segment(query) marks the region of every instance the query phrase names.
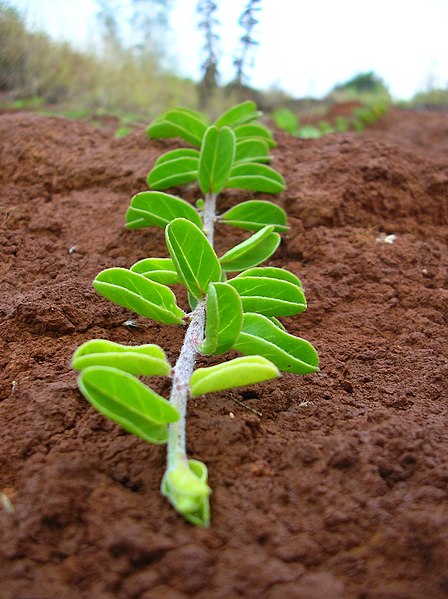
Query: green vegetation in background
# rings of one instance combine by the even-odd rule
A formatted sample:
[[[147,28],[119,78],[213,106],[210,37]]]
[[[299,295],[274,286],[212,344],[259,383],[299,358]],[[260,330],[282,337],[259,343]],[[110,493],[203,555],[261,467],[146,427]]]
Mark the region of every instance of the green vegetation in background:
[[[321,104],[321,114],[332,105],[340,103],[355,102],[359,103],[347,117],[340,115],[330,121],[323,118],[316,124],[301,124],[298,115],[289,108],[283,107],[273,111],[272,117],[277,127],[297,137],[308,139],[315,139],[336,132],[346,132],[350,130],[361,132],[367,127],[373,124],[387,112],[390,104],[390,96],[386,87],[379,77],[372,72],[360,74],[343,84],[337,86]],[[317,116],[317,111],[313,108],[313,116]]]
[[[399,107],[410,108],[421,108],[446,109],[448,106],[448,88],[442,88],[434,87],[418,93],[409,101],[404,101],[399,103]]]
[[[321,120],[316,125],[306,124],[301,126],[297,115],[290,110],[285,108],[278,109],[272,113],[272,117],[277,127],[287,132],[296,137],[307,139],[316,139],[335,132],[346,132],[351,129],[358,132],[364,131],[365,127],[376,123],[378,119],[387,112],[387,106],[381,103],[372,106],[366,105],[354,109],[348,118],[341,116],[336,117],[333,124],[326,120]]]
[[[69,111],[81,109],[93,113],[99,109],[140,114],[139,118],[146,121],[167,105],[177,104],[186,98],[196,98],[195,85],[192,81],[181,78],[161,67],[159,54],[150,49],[140,50],[124,48],[117,43],[102,56],[75,51],[66,43],[55,43],[46,34],[27,31],[22,18],[17,10],[0,1],[0,90],[3,106],[25,109],[53,106],[58,114],[61,106]]]
[[[343,83],[336,85],[328,97],[329,101],[336,102],[358,101],[370,106],[379,103],[389,104],[392,99],[388,89],[381,78],[373,72],[368,72],[360,73]]]

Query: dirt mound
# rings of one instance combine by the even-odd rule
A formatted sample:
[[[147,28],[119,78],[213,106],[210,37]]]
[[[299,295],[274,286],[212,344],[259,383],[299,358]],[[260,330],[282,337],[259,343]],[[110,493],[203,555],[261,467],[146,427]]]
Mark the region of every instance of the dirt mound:
[[[288,212],[291,227],[272,263],[297,272],[307,291],[309,310],[299,317],[284,319],[287,329],[310,340],[319,351],[322,369],[317,375],[302,377],[285,374],[278,380],[246,389],[215,394],[189,402],[188,453],[208,464],[212,489],[212,527],[208,530],[194,529],[176,515],[158,491],[164,468],[165,450],[132,437],[91,409],[78,391],[69,363],[74,349],[89,338],[102,337],[125,343],[160,342],[175,362],[184,331],[137,318],[138,329],[124,326],[131,313],[98,297],[91,287],[92,278],[104,267],[129,265],[146,256],[166,255],[162,230],[125,231],[122,223],[132,193],[145,189],[145,176],[157,156],[172,142],[150,142],[140,130],[119,141],[106,130],[95,130],[83,124],[25,114],[0,115],[1,282],[0,287],[0,414],[1,420],[0,491],[5,494],[0,512],[0,599],[138,599],[165,598],[229,599],[235,597],[277,599],[442,599],[448,595],[447,420],[448,350],[446,342],[448,323],[448,163],[440,130],[447,126],[448,114],[393,113],[387,126],[364,135],[333,135],[312,142],[279,134],[274,164],[286,178],[288,188],[277,200]],[[218,231],[218,254],[241,240],[241,232],[222,227]],[[220,198],[222,210],[246,196],[234,191]],[[168,390],[161,381],[158,391],[167,396]]]

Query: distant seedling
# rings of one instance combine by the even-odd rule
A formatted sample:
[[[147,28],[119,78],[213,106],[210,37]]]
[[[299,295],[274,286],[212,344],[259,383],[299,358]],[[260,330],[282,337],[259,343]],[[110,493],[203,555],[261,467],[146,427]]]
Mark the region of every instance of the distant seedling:
[[[151,443],[168,443],[167,467],[160,489],[177,511],[193,524],[206,527],[210,521],[208,473],[204,463],[187,458],[185,424],[187,398],[261,382],[278,377],[281,370],[298,374],[314,373],[318,368],[318,356],[311,343],[288,333],[277,317],[296,315],[307,308],[303,287],[296,275],[282,268],[259,265],[271,257],[280,243],[280,234],[287,229],[286,214],[280,207],[264,200],[248,200],[232,207],[222,214],[216,215],[217,196],[225,187],[274,194],[284,190],[284,180],[279,173],[266,164],[270,159],[269,150],[275,143],[269,130],[255,120],[261,115],[253,102],[249,101],[233,107],[211,124],[199,113],[182,108],[167,110],[148,127],[149,137],[180,137],[194,147],[172,150],[159,157],[148,176],[150,190],[134,195],[126,214],[126,226],[131,229],[159,227],[164,229],[168,256],[145,258],[129,268],[110,268],[99,273],[92,284],[99,294],[121,306],[163,324],[188,325],[180,355],[174,367],[169,364],[162,348],[156,345],[127,346],[100,339],[88,340],[73,355],[73,368],[80,371],[78,382],[82,394],[95,408],[130,432]],[[254,233],[219,257],[213,247],[215,221]],[[195,182],[206,200],[198,200],[198,209],[179,197],[163,192],[168,188]],[[169,401],[139,380],[141,376],[164,376],[173,379]],[[197,353],[216,357],[232,349],[244,355],[212,366],[194,369]],[[184,312],[169,286],[182,284],[188,292],[190,312]]]
[[[316,139],[335,132],[346,132],[351,129],[357,132],[363,132],[366,126],[370,126],[376,123],[387,111],[387,103],[380,101],[373,103],[365,103],[364,106],[354,109],[351,115],[347,117],[337,116],[333,123],[323,120],[316,125],[300,125],[297,115],[287,108],[281,108],[274,111],[272,117],[276,126],[296,137],[307,139]]]

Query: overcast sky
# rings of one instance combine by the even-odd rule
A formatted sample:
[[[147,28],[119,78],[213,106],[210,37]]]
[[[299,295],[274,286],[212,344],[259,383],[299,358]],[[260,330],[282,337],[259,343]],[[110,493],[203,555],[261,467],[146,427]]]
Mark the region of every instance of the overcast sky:
[[[343,82],[358,73],[373,70],[385,81],[394,97],[405,99],[430,85],[448,86],[448,0],[313,0],[309,2],[298,0],[262,0],[259,24],[253,34],[260,44],[256,51],[254,68],[250,72],[252,86],[262,88],[279,87],[297,97],[311,95],[318,97],[325,94],[337,83]],[[78,45],[94,44],[97,39],[96,7],[95,0],[9,0],[12,4],[23,10],[29,23],[35,28],[43,28],[56,37],[70,40]],[[201,59],[202,35],[196,29],[198,18],[195,12],[196,0],[176,0],[171,19],[171,53],[178,71],[183,75],[198,78]],[[220,65],[223,83],[230,80],[234,74],[232,62],[241,30],[237,27],[237,19],[248,0],[218,0],[219,10],[221,45]]]

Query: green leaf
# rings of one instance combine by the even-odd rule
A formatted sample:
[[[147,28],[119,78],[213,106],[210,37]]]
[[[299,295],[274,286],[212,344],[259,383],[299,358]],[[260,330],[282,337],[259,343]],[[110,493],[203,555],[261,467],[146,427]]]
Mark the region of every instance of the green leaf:
[[[131,266],[130,270],[146,277],[146,278],[164,285],[170,285],[177,284],[181,282],[174,265],[173,261],[169,258],[147,258],[140,261]]]
[[[205,340],[197,349],[202,353],[208,355],[218,355],[227,352],[232,348],[238,337],[241,330],[243,319],[243,313],[241,300],[237,292],[231,286],[226,283],[211,283],[208,288],[206,310],[206,323]]]
[[[193,206],[184,200],[176,196],[156,191],[149,191],[136,194],[131,200],[131,204],[126,213],[126,228],[133,229],[147,227],[160,227],[165,228],[167,224],[176,218],[184,218],[191,221],[199,227],[202,227],[202,222],[200,216]]]
[[[248,100],[232,107],[220,116],[214,124],[218,127],[229,126],[233,127],[247,123],[260,117],[263,113],[257,110],[255,102]]]
[[[299,287],[302,287],[302,283],[296,275],[289,271],[285,269],[276,267],[258,267],[254,268],[248,269],[238,274],[236,278],[239,278],[247,276],[252,277],[267,277],[287,281]]]
[[[297,314],[305,310],[307,306],[305,297],[302,288],[288,281],[269,277],[251,276],[235,277],[228,281],[228,285],[232,286],[238,293],[241,297],[244,312],[254,312],[268,316],[289,316]]]
[[[277,318],[273,317],[268,317],[268,319],[280,329],[285,332],[287,332],[285,327],[284,326]]]
[[[221,266],[225,272],[237,272],[255,266],[270,257],[276,250],[280,242],[280,235],[273,232],[274,226],[267,226],[260,230],[256,233],[224,254],[220,259]]]
[[[243,354],[250,355],[256,354],[263,356],[274,363],[281,370],[297,374],[306,374],[316,372],[318,368],[318,355],[313,346],[307,341],[284,332],[273,322],[264,315],[248,313],[244,315],[242,331],[234,347]]]
[[[204,194],[211,193],[218,193],[223,189],[231,171],[235,154],[235,136],[232,130],[228,126],[220,129],[214,126],[208,128],[205,134],[200,153],[198,177],[201,190]]]
[[[149,187],[156,190],[160,190],[168,188],[182,185],[196,181],[198,176],[198,166],[199,162],[197,158],[193,157],[182,157],[157,165],[151,170],[147,177],[147,183]]]
[[[185,519],[195,525],[203,527],[208,527],[210,523],[210,514],[209,497],[212,491],[208,485],[208,473],[205,464],[196,460],[188,460],[188,463],[180,462],[167,470],[163,478],[161,486],[161,492],[170,502],[177,512],[181,514]]]
[[[260,162],[265,163],[270,162],[271,158],[269,155],[269,148],[267,142],[261,139],[243,139],[236,144],[235,162],[256,162],[254,163]]]
[[[154,166],[157,166],[161,164],[175,160],[179,158],[190,157],[199,159],[199,151],[195,149],[189,148],[181,148],[169,151],[161,155],[156,161]]]
[[[192,311],[196,308],[199,302],[199,300],[190,293],[189,292],[187,293],[188,303]]]
[[[279,372],[276,366],[268,360],[261,356],[252,356],[250,357],[241,357],[211,367],[203,368],[199,368],[194,371],[190,380],[190,393],[192,397],[204,394],[257,383],[272,379],[279,376]]]
[[[161,284],[149,280],[142,275],[123,268],[110,268],[99,273],[93,282],[93,286],[99,294],[119,305],[129,309],[141,315],[166,324],[182,324],[184,315],[183,311],[177,306],[175,296],[169,288]]]
[[[282,191],[285,187],[285,182],[282,176],[272,168],[264,164],[248,162],[234,164],[227,182],[226,187],[276,194]]]
[[[94,339],[88,341],[80,346],[75,352],[72,359],[72,368],[76,370],[82,370],[90,366],[111,366],[137,376],[152,376],[156,375],[169,376],[171,369],[164,352],[158,345],[150,344],[138,346],[127,346],[101,339]]]
[[[204,119],[200,114],[190,110],[181,108],[176,108],[167,111],[149,125],[147,132],[148,136],[152,138],[161,138],[180,137],[195,146],[200,147],[207,125]]]
[[[219,219],[223,223],[241,228],[245,230],[253,230],[257,231],[266,226],[274,224],[276,232],[283,232],[287,230],[287,219],[285,211],[280,207],[268,201],[258,200],[250,200],[241,203],[231,208],[221,215]]]
[[[168,249],[179,276],[189,293],[199,300],[205,297],[209,283],[219,281],[221,276],[221,269],[219,261],[213,249],[205,235],[196,225],[185,219],[174,219],[166,228],[165,232]]]
[[[119,424],[127,431],[149,442],[158,444],[167,442],[168,437],[167,423],[179,421],[179,413],[169,402],[149,388],[132,375],[116,368],[104,366],[91,366],[82,371],[78,379],[79,388],[86,399],[101,413]]]
[[[267,143],[269,147],[273,148],[277,145],[272,136],[272,133],[263,125],[259,123],[252,123],[250,124],[245,124],[235,127],[234,131],[236,136],[237,142],[246,139],[259,139],[263,140]]]

